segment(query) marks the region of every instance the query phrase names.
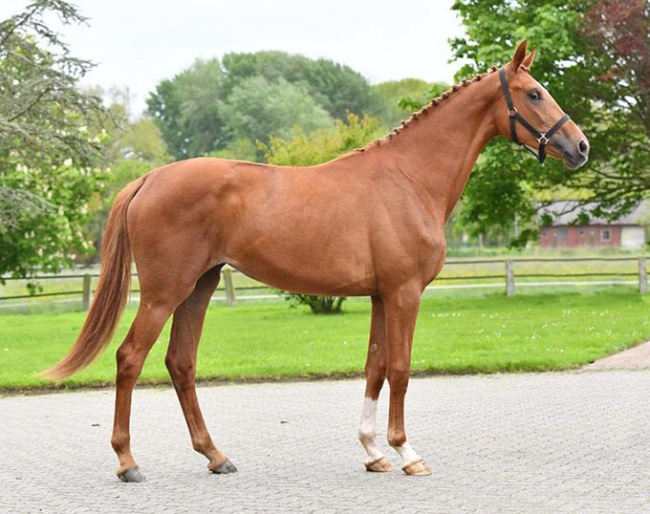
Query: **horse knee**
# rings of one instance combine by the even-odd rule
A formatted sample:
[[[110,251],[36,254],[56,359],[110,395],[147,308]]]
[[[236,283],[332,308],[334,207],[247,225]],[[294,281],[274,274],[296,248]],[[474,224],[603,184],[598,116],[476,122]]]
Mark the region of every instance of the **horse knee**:
[[[384,382],[386,378],[386,371],[384,367],[380,369],[366,370],[365,374],[367,387],[367,395],[374,397],[378,397],[383,387]]]
[[[391,393],[396,394],[405,394],[407,389],[409,380],[410,372],[407,367],[394,367],[389,370],[387,374],[387,378],[391,389]]]

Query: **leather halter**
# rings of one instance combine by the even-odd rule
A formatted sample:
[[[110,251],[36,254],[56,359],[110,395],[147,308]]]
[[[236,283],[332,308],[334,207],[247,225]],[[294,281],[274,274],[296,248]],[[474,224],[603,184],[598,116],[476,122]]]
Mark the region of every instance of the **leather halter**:
[[[546,157],[546,147],[550,141],[551,137],[570,119],[569,115],[565,114],[553,125],[551,129],[544,133],[538,131],[521,116],[512,101],[507,82],[505,68],[499,68],[499,75],[503,92],[507,105],[510,125],[511,139],[537,157],[540,165],[543,165]],[[539,145],[538,153],[519,141],[516,131],[516,122],[518,122],[525,128],[534,135]]]

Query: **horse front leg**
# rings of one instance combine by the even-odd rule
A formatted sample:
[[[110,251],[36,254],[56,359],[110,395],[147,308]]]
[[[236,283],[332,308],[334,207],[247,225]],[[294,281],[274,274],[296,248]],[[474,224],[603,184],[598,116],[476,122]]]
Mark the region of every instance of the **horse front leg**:
[[[376,415],[378,398],[386,376],[386,340],[384,306],[380,297],[373,297],[370,334],[367,359],[365,367],[366,387],[363,407],[358,436],[367,454],[364,464],[368,471],[381,472],[388,472],[393,471],[393,467],[386,459],[376,442]]]
[[[387,377],[390,388],[390,395],[388,433],[388,442],[398,453],[402,459],[402,469],[408,475],[422,476],[431,474],[430,468],[426,465],[407,440],[404,417],[404,403],[409,380],[412,344],[420,302],[421,291],[415,288],[404,288],[384,297],[386,325],[387,353]]]

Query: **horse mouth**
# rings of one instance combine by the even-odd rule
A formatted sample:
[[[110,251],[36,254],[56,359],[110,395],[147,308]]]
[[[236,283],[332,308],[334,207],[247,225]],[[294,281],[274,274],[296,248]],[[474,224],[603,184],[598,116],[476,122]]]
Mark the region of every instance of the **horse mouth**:
[[[588,145],[584,151],[581,145],[575,146],[564,140],[560,140],[558,141],[551,141],[549,146],[550,154],[561,160],[568,169],[575,170],[586,164],[588,160]]]
[[[571,152],[565,150],[562,154],[562,161],[566,167],[572,170],[578,169],[588,162],[588,158],[586,155],[580,154],[576,155]]]

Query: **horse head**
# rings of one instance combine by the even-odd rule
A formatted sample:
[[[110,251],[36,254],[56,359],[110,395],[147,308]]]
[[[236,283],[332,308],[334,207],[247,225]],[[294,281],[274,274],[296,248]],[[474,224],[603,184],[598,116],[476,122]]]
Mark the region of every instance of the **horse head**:
[[[527,148],[543,163],[547,153],[554,158],[561,159],[568,168],[577,169],[588,161],[589,142],[583,133],[561,108],[545,88],[531,76],[529,72],[535,57],[535,49],[527,55],[526,48],[527,44],[525,39],[518,47],[511,62],[499,70],[503,108],[497,107],[496,123],[500,134]]]

